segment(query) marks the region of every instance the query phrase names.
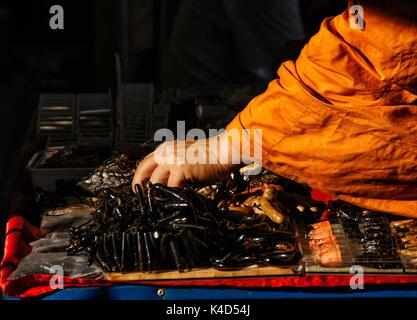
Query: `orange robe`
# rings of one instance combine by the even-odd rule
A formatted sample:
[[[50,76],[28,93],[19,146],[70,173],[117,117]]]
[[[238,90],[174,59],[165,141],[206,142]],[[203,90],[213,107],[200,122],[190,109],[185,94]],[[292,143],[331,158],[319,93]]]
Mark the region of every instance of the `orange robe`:
[[[227,129],[262,128],[263,156],[263,166],[283,176],[304,183],[335,196],[340,199],[367,208],[417,218],[417,24],[411,20],[417,18],[417,1],[374,1],[363,1],[365,29],[351,29],[349,22],[352,15],[348,9],[338,16],[324,20],[319,31],[303,49],[296,61],[287,61],[280,66],[277,79],[271,82],[266,92],[253,99],[245,109],[228,125]]]

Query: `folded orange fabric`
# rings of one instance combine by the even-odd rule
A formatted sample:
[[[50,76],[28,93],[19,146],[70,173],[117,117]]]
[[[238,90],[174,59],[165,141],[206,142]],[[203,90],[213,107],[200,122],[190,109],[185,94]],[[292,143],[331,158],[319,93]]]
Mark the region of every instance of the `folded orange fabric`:
[[[288,178],[307,184],[351,203],[367,208],[417,218],[417,99],[417,24],[412,20],[417,18],[417,3],[410,1],[361,1],[364,11],[364,29],[352,29],[349,22],[352,16],[348,9],[338,16],[324,20],[320,30],[303,49],[297,60],[284,62],[278,70],[278,78],[270,83],[267,91],[252,100],[246,108],[228,125],[227,129],[245,129],[262,128],[263,165]]]

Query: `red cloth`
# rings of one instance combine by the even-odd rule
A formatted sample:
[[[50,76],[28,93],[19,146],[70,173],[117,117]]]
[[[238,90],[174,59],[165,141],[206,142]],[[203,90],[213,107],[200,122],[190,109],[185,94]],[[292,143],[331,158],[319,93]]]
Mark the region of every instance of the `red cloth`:
[[[316,201],[319,201],[325,203],[327,206],[329,201],[336,200],[336,198],[335,197],[323,192],[316,189],[312,189],[311,194],[310,194],[312,199]]]
[[[104,286],[109,286],[124,283],[148,285],[169,286],[204,286],[209,287],[220,286],[260,288],[297,287],[301,288],[314,287],[345,287],[349,286],[351,276],[347,275],[309,275],[305,276],[290,276],[272,277],[240,278],[207,279],[187,280],[149,281],[122,282],[101,280],[81,279],[65,277],[64,282],[66,288],[73,287]],[[6,295],[20,298],[33,297],[51,292],[53,289],[49,286],[51,275],[36,274],[11,281],[7,280],[8,276],[13,272],[21,259],[29,253],[31,249],[28,244],[39,236],[39,230],[27,221],[22,216],[15,216],[8,221],[6,231],[6,239],[4,256],[1,265],[0,287]],[[364,284],[396,284],[417,283],[417,275],[365,275]]]

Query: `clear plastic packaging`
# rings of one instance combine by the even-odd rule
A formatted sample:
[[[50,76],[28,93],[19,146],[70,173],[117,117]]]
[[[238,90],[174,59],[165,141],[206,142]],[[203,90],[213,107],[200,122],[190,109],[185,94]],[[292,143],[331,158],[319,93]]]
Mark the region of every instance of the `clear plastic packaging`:
[[[91,220],[92,220],[92,216],[90,212],[75,211],[70,213],[59,215],[44,215],[41,221],[40,228],[41,234],[45,235],[52,232],[69,232],[72,227],[77,227]]]
[[[49,234],[44,238],[42,238],[30,243],[30,245],[32,248],[32,254],[39,253],[63,252],[69,245],[70,236],[68,232],[55,232]]]
[[[14,280],[32,274],[55,274],[58,269],[62,268],[63,275],[76,278],[92,278],[97,279],[102,278],[104,274],[101,268],[95,264],[89,265],[88,256],[84,255],[68,256],[65,249],[69,246],[70,236],[69,230],[73,227],[77,227],[91,220],[92,218],[91,207],[79,205],[76,205],[49,211],[45,213],[41,221],[40,230],[44,237],[30,243],[32,249],[31,253],[21,260],[16,270],[10,275],[9,280]]]
[[[65,276],[76,278],[85,278],[98,279],[103,278],[104,274],[101,268],[95,264],[89,265],[88,262],[88,257],[85,255],[69,256],[64,252],[56,252],[52,253],[32,253],[22,259],[17,268],[9,277],[8,280],[15,280],[22,277],[34,274],[56,274],[56,270],[62,266],[63,274]]]

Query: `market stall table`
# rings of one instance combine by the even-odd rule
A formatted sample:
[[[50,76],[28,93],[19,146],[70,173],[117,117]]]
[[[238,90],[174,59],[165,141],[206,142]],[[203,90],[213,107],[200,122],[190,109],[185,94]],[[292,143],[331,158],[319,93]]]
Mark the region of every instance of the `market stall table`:
[[[1,286],[6,299],[32,298],[41,299],[109,299],[119,300],[130,299],[152,300],[205,299],[252,299],[325,298],[417,297],[417,274],[409,273],[398,274],[366,273],[364,280],[364,289],[353,290],[350,286],[352,275],[347,273],[331,274],[320,273],[295,274],[275,267],[272,272],[264,273],[265,269],[250,268],[250,273],[231,273],[228,277],[220,276],[222,271],[206,271],[205,277],[200,274],[187,278],[187,272],[178,277],[174,271],[169,277],[165,276],[146,274],[139,280],[131,274],[112,274],[107,280],[77,279],[65,278],[64,290],[52,290],[49,284],[52,275],[38,274],[11,281],[6,280],[19,263],[30,251],[29,243],[37,238],[39,230],[28,221],[37,222],[38,218],[33,210],[33,190],[28,173],[24,171],[24,166],[39,148],[34,138],[36,129],[33,125],[21,159],[22,172],[19,178],[16,189],[12,197],[6,234],[7,238],[1,269]],[[313,189],[314,198],[325,202],[330,198],[326,195]],[[208,276],[217,278],[203,279]]]

